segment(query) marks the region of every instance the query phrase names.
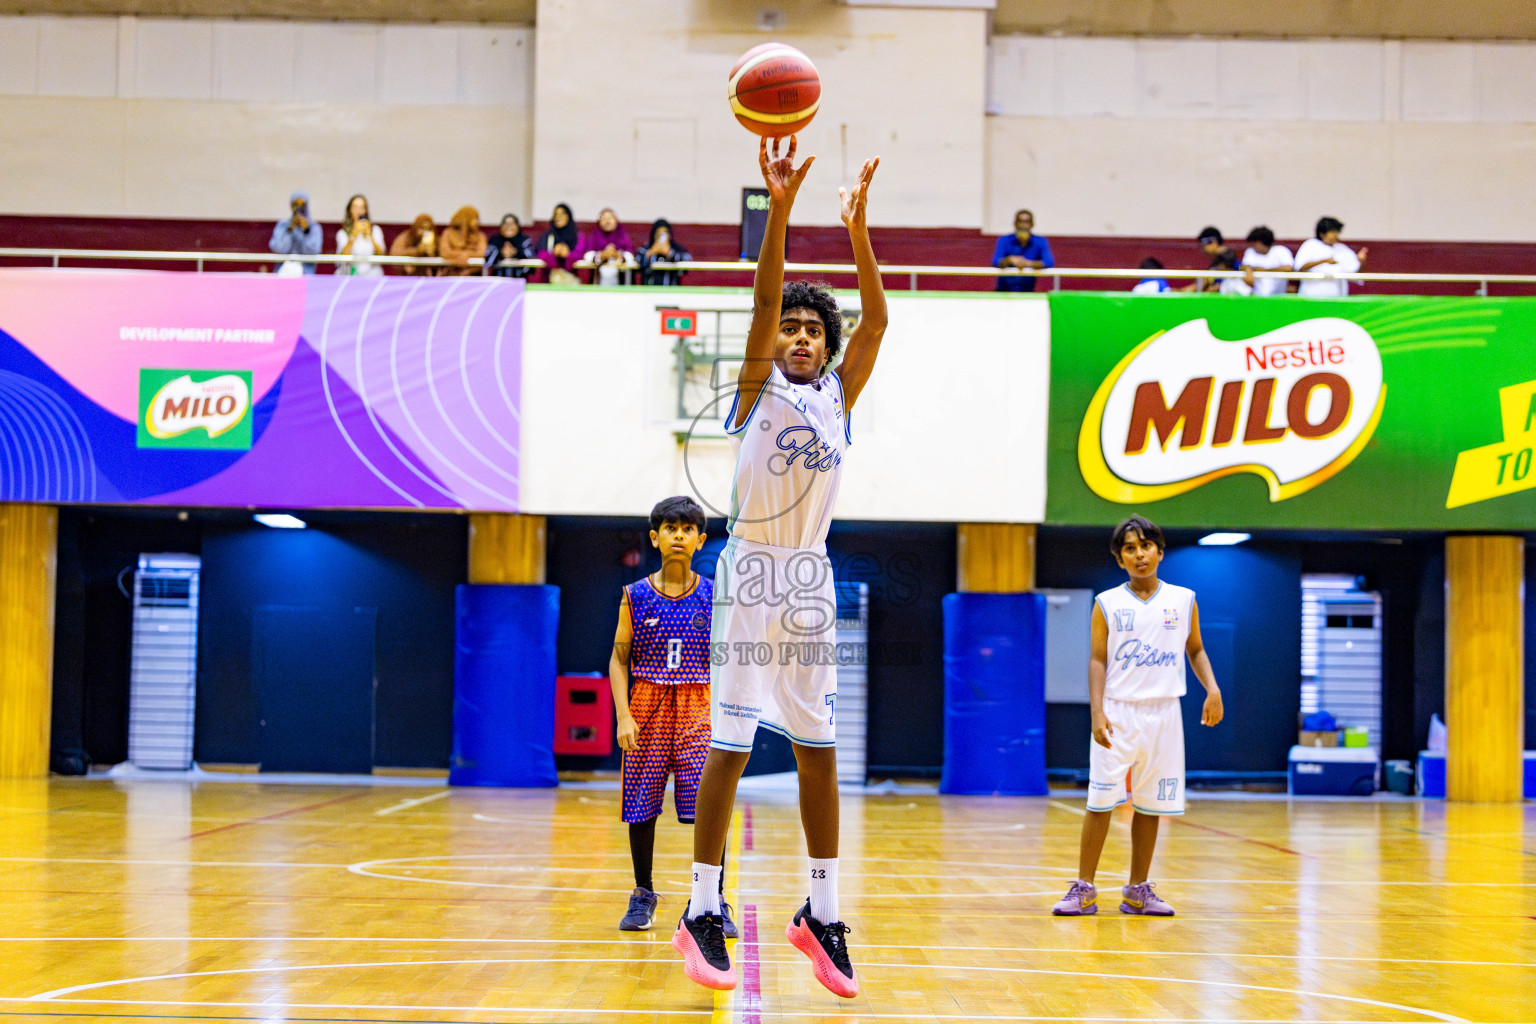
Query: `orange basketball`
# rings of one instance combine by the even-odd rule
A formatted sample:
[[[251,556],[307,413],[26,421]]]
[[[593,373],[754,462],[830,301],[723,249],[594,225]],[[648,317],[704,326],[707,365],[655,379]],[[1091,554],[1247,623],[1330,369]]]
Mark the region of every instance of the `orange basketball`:
[[[796,133],[810,123],[818,108],[821,89],[818,73],[809,58],[797,49],[781,43],[764,43],[749,49],[732,68],[729,77],[728,96],[733,113],[742,124],[755,133],[769,137],[782,137]]]

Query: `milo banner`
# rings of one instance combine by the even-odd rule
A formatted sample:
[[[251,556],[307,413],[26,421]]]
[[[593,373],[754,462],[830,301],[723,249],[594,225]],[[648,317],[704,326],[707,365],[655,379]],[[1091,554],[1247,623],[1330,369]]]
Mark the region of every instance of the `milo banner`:
[[[1536,299],[1312,300],[1201,296],[1116,296],[1056,292],[1049,297],[1052,315],[1050,440],[1047,522],[1107,525],[1136,510],[1165,525],[1184,527],[1528,530],[1536,519]]]
[[[448,279],[0,270],[0,500],[54,503],[124,503],[199,506],[516,509],[519,505],[522,282],[468,277]]]

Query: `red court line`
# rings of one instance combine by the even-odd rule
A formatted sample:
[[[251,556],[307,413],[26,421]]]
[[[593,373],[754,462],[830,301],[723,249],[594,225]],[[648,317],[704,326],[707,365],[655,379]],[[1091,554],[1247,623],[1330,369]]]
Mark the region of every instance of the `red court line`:
[[[761,989],[758,944],[757,914],[755,905],[744,905],[741,946],[744,951],[742,958],[743,982],[743,997],[740,1004],[742,1024],[761,1024]]]
[[[753,828],[752,807],[750,803],[745,803],[743,809],[743,851],[753,851]]]
[[[246,820],[219,826],[183,837],[184,841],[219,832],[233,829],[259,822],[280,818],[288,815],[329,806],[361,798],[372,794],[371,790],[347,795]]]
[[[1306,853],[1267,842],[1243,836],[1212,827],[1185,820],[1183,817],[1174,816],[1172,820],[1178,824],[1196,829],[1268,848],[1279,852],[1302,857],[1312,858],[1316,855]]]

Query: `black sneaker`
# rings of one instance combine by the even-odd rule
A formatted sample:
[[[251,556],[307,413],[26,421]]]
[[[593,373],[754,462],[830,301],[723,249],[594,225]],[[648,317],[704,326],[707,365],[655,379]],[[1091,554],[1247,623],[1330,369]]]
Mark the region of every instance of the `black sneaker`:
[[[633,891],[629,899],[628,909],[619,926],[621,930],[632,931],[648,931],[653,925],[659,896],[654,892],[638,885]]]
[[[723,934],[726,939],[739,939],[739,931],[733,919],[731,906],[722,899],[721,903],[723,923]]]
[[[797,913],[785,931],[790,942],[811,960],[816,978],[829,990],[842,998],[854,998],[858,993],[858,981],[850,961],[846,941],[850,929],[840,921],[824,925],[811,916],[809,899]]]
[[[737,976],[726,949],[723,931],[724,918],[720,915],[702,914],[698,918],[688,919],[686,908],[670,943],[684,958],[686,975],[692,980],[705,987],[718,990],[730,990],[736,988]]]

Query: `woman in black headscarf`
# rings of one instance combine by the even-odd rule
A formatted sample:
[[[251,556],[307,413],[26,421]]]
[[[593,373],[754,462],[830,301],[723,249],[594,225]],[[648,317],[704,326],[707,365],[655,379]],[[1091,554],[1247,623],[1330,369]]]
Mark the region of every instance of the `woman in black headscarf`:
[[[554,272],[573,273],[569,265],[580,260],[581,254],[578,248],[579,234],[571,209],[566,203],[560,203],[554,208],[549,227],[537,243],[537,256],[549,269],[552,282],[558,275]]]
[[[641,283],[648,285],[662,285],[671,286],[680,284],[683,271],[675,269],[653,269],[652,264],[657,262],[678,263],[692,260],[691,253],[674,239],[671,224],[667,219],[657,219],[652,225],[648,243],[636,256],[641,272]]]
[[[531,274],[533,268],[501,265],[505,261],[534,259],[533,241],[523,232],[518,216],[508,213],[503,217],[497,233],[491,236],[485,256],[485,265],[489,275],[506,277],[525,278]]]

